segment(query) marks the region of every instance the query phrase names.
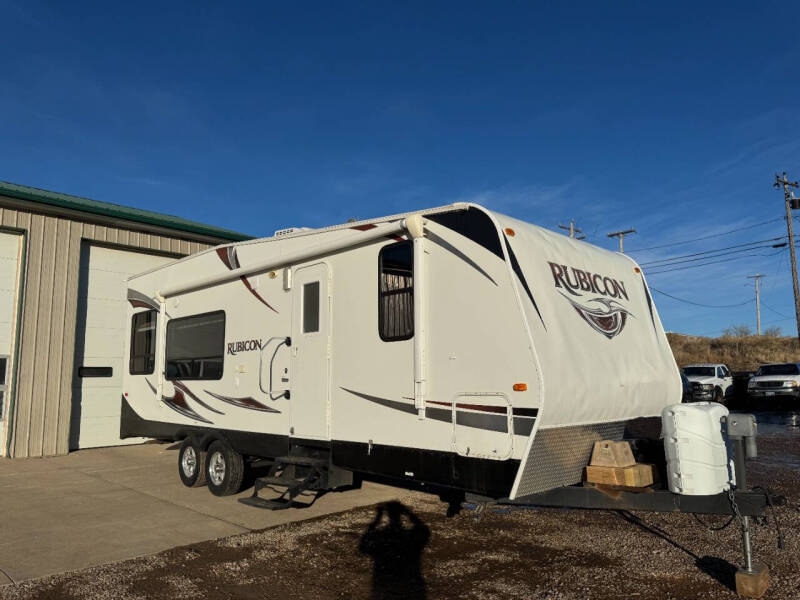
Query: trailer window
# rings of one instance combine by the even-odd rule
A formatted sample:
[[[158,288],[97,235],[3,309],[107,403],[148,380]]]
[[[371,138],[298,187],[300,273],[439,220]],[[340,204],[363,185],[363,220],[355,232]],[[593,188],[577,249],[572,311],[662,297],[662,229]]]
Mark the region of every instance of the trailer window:
[[[304,284],[303,289],[303,333],[308,333],[319,332],[320,310],[320,282],[312,282]]]
[[[166,344],[166,378],[170,380],[217,380],[222,378],[224,357],[225,314],[223,310],[199,315],[170,320],[167,325]]]
[[[131,340],[129,370],[132,375],[150,374],[154,373],[155,355],[155,339],[157,316],[157,310],[144,311],[133,315],[131,329]]]
[[[385,341],[396,341],[410,339],[414,333],[413,282],[413,249],[412,242],[408,240],[383,247],[379,254],[379,279],[378,283],[379,295],[379,307],[378,324],[380,338]]]

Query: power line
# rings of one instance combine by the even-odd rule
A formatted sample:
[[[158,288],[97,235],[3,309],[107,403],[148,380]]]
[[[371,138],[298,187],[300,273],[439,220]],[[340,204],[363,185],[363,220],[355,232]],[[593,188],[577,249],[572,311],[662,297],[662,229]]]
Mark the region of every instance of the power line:
[[[751,299],[741,303],[728,305],[711,305],[699,303],[674,296],[651,286],[649,286],[651,290],[668,297],[678,301],[697,306],[708,308],[731,308],[743,306],[750,303],[755,300]]]
[[[730,230],[725,232],[698,237],[689,240],[673,242],[660,245],[637,249],[633,249],[632,252],[640,252],[684,244],[727,235],[737,232],[755,228],[771,223],[783,220],[785,219],[783,217],[775,219],[772,219],[747,226]]]
[[[663,262],[663,264],[645,263],[641,263],[640,266],[653,268],[655,269],[687,263],[707,260],[729,255],[753,251],[754,250],[774,248],[778,247],[778,244],[768,244],[759,246],[755,245],[750,247],[733,250],[725,252],[720,252],[707,256],[701,256],[693,258],[686,258],[678,260],[673,260],[669,262],[657,261],[655,262]],[[783,244],[785,247],[786,243]]]
[[[647,272],[647,275],[653,275],[701,267],[707,266],[708,265],[722,263],[749,257],[765,257],[774,256],[784,251],[779,249],[778,252],[766,254],[761,253],[741,255],[718,260],[709,261],[699,264],[679,266],[672,268]],[[672,265],[661,265],[653,268],[667,267]]]
[[[774,309],[765,303],[764,303],[762,299],[761,303],[763,306],[772,312],[782,317],[784,317],[788,319],[793,319],[796,317],[791,317]]]
[[[716,249],[675,256],[662,259],[653,260],[639,264],[643,266],[648,265],[653,265],[660,262],[666,262],[680,259],[698,256],[720,252],[727,250],[771,242],[787,239],[787,236],[780,236],[778,237],[770,238],[739,244],[729,246]]]

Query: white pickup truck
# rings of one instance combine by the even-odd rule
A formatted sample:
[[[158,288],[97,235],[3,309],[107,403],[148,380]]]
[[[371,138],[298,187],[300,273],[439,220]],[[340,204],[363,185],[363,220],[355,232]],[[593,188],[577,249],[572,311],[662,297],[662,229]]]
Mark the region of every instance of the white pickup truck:
[[[704,401],[711,400],[722,403],[733,394],[733,377],[727,366],[723,364],[694,364],[683,367],[683,371],[690,382],[692,387],[692,397],[694,401]]]
[[[748,396],[752,399],[759,399],[773,397],[790,397],[796,399],[800,398],[800,364],[796,363],[763,364],[748,382]]]

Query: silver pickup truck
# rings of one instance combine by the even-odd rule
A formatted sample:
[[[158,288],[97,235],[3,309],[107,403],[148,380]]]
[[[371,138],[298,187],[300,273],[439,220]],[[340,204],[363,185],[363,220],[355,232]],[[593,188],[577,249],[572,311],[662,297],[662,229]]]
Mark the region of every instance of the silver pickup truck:
[[[779,363],[762,365],[748,383],[748,395],[750,399],[787,398],[800,399],[800,363]]]

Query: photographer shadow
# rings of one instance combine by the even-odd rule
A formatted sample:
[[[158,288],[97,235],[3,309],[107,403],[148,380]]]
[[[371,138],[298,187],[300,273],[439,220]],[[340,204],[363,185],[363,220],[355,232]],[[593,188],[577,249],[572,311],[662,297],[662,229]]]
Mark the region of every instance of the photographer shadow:
[[[422,552],[430,537],[430,529],[409,509],[400,502],[394,501],[378,505],[375,517],[363,535],[359,545],[360,552],[371,557],[373,561],[373,572],[371,600],[399,599],[422,600],[426,598],[426,587],[421,567]]]

